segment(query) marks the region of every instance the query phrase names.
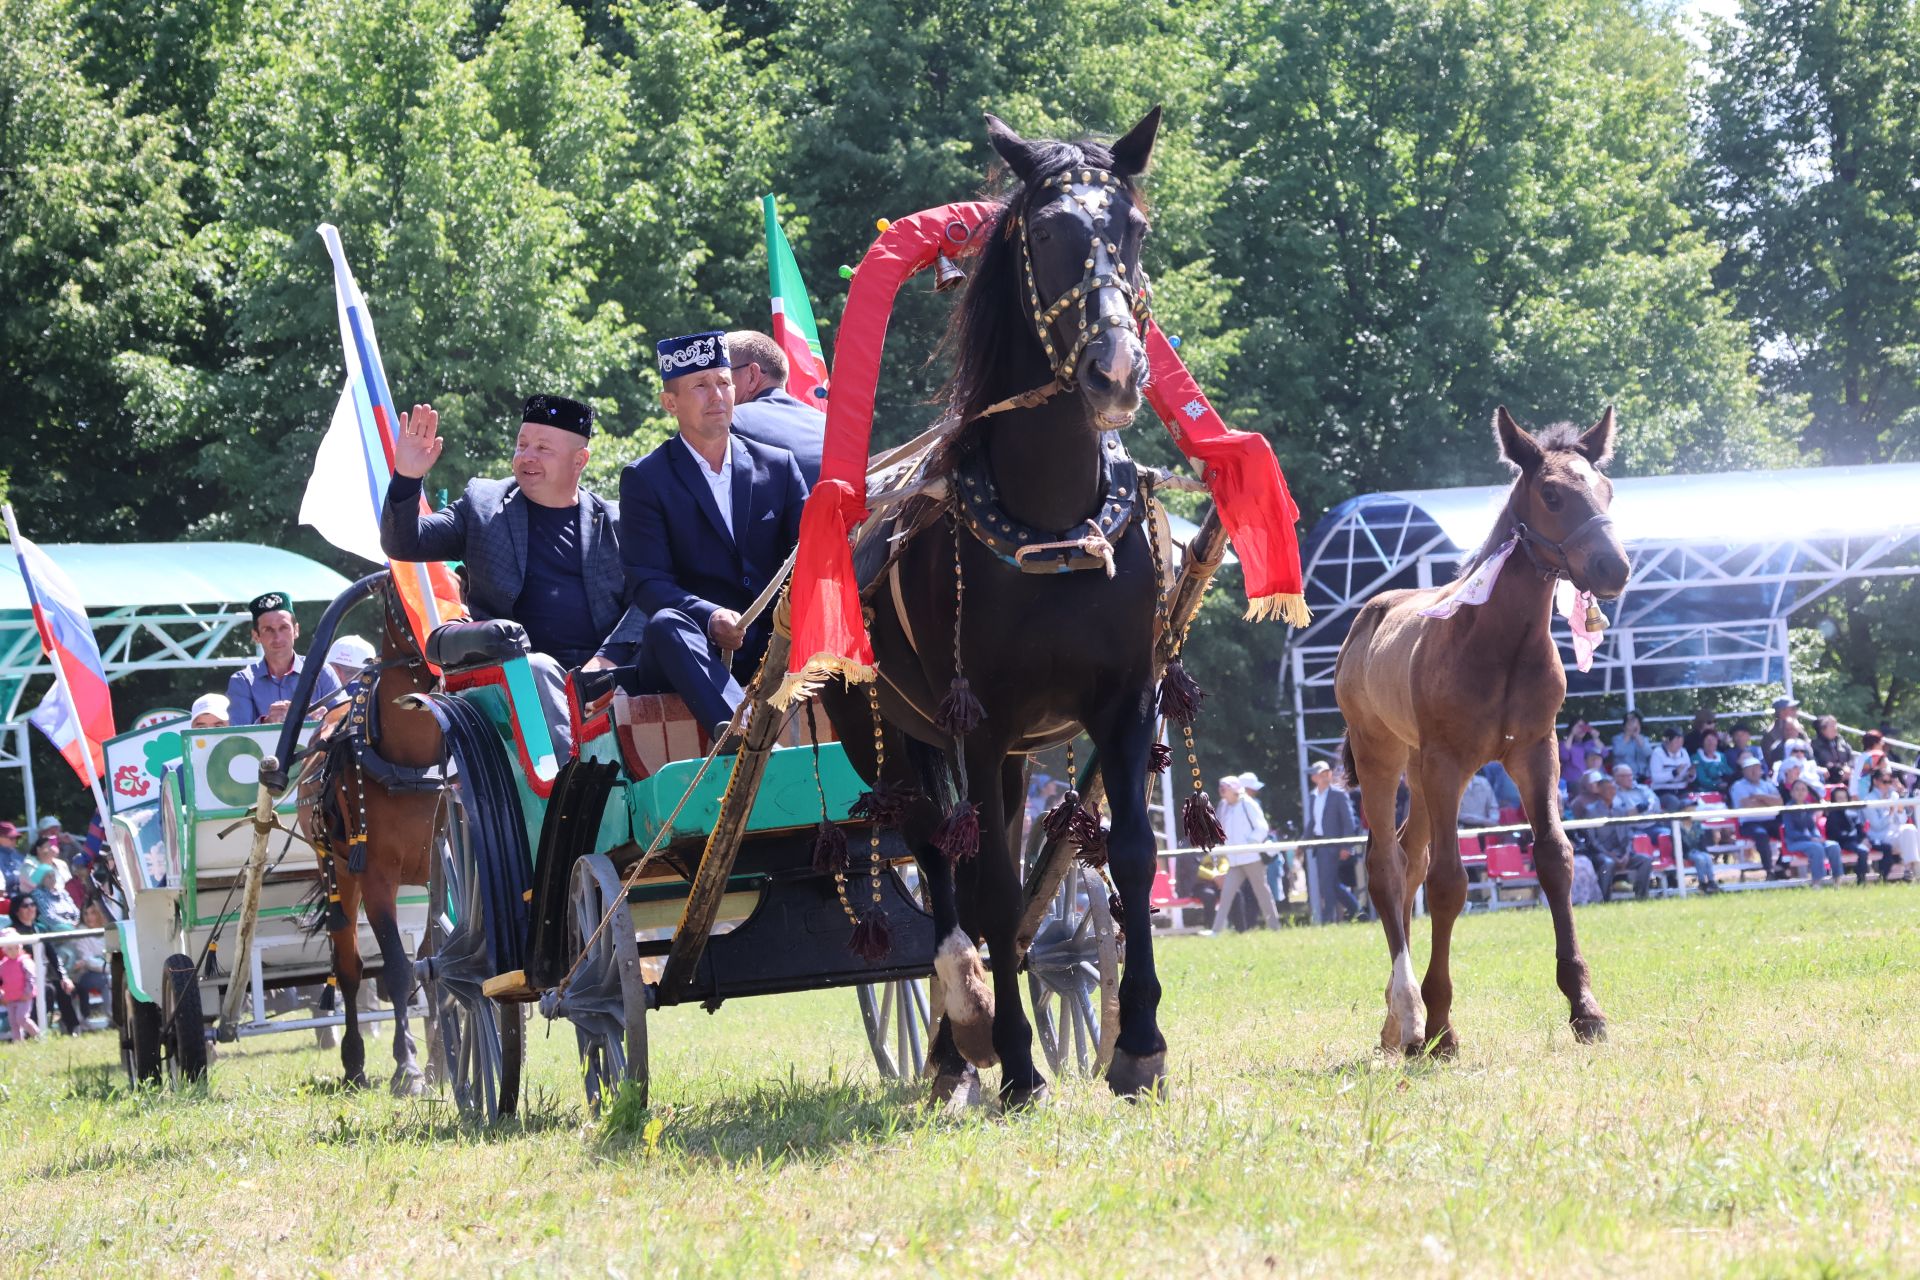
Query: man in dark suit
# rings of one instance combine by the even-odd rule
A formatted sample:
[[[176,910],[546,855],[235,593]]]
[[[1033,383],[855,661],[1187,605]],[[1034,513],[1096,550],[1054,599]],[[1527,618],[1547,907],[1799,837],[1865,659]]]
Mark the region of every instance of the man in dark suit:
[[[509,480],[472,479],[463,495],[442,510],[423,517],[418,510],[422,481],[443,448],[436,411],[425,404],[402,416],[395,449],[395,472],[382,513],[381,547],[397,561],[464,560],[469,608],[480,619],[512,619],[526,630],[550,726],[564,757],[568,738],[563,672],[574,667],[590,670],[629,664],[645,623],[645,612],[627,606],[617,515],[612,505],[578,484],[588,460],[593,414],[590,406],[562,397],[536,394],[524,403]]]
[[[772,337],[759,331],[741,330],[727,334],[736,400],[732,428],[736,436],[785,449],[795,456],[806,484],[810,487],[818,481],[825,430],[824,400],[810,406],[786,391],[789,368],[785,355]]]
[[[1343,789],[1332,785],[1332,772],[1326,761],[1315,761],[1308,768],[1311,789],[1306,806],[1306,835],[1308,839],[1335,838],[1359,835],[1359,829],[1348,793]],[[1341,863],[1356,856],[1353,845],[1323,845],[1311,847],[1320,921],[1325,923],[1349,920],[1358,913],[1358,901],[1341,878]]]
[[[707,332],[657,343],[663,408],[677,420],[679,433],[622,471],[620,494],[621,545],[633,604],[647,614],[639,662],[629,686],[635,692],[678,692],[702,725],[715,726],[716,737],[745,697],[740,682],[750,679],[767,646],[772,624],[767,614],[745,627],[741,616],[779,571],[796,543],[807,487],[791,452],[734,435],[730,428],[736,406],[726,334]]]

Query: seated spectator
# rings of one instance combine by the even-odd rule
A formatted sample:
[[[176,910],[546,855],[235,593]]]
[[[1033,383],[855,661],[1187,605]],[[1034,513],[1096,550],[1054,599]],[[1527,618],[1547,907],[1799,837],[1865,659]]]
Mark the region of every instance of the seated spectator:
[[[1715,713],[1703,708],[1696,712],[1693,724],[1683,740],[1683,746],[1690,754],[1699,751],[1707,732],[1718,732]]]
[[[206,693],[197,698],[192,705],[190,724],[190,729],[202,729],[214,727],[226,727],[229,723],[229,699],[222,693]]]
[[[44,967],[41,977],[46,986],[47,997],[55,1005],[65,1034],[75,1034],[80,1024],[71,999],[72,983],[65,974],[57,948],[49,945],[39,948]],[[13,928],[21,934],[42,934],[64,932],[65,927],[42,919],[35,897],[25,896],[13,900],[11,913]]]
[[[1649,779],[1650,789],[1657,799],[1661,810],[1672,811],[1683,806],[1682,796],[1694,779],[1694,768],[1691,758],[1684,749],[1683,734],[1675,727],[1665,734],[1662,744],[1652,749]]]
[[[1764,755],[1757,744],[1753,743],[1751,729],[1745,723],[1736,723],[1728,733],[1723,750],[1735,762],[1737,771],[1739,758],[1747,754],[1752,754],[1759,758]]]
[[[1879,855],[1876,870],[1883,881],[1889,880],[1894,865],[1905,864],[1905,877],[1910,880],[1914,877],[1915,854],[1920,854],[1920,840],[1908,835],[1915,830],[1906,806],[1874,805],[1861,810],[1859,820],[1871,851]],[[1866,799],[1870,801],[1889,801],[1897,799],[1902,793],[1891,769],[1883,767],[1873,774]]]
[[[1695,787],[1700,791],[1724,794],[1738,774],[1738,770],[1730,756],[1719,749],[1719,732],[1710,728],[1703,735],[1700,748],[1692,754]]]
[[[1736,809],[1777,807],[1781,802],[1781,794],[1777,786],[1763,776],[1763,761],[1752,752],[1738,758],[1742,776],[1731,785],[1729,796],[1730,807]],[[1753,843],[1767,876],[1774,879],[1774,863],[1772,841],[1780,837],[1781,823],[1778,813],[1742,819],[1738,823],[1738,831]]]
[[[1459,808],[1458,825],[1467,829],[1499,825],[1499,805],[1491,782],[1479,771],[1469,777]]]
[[[1837,719],[1831,715],[1821,715],[1816,722],[1815,736],[1811,743],[1813,763],[1820,769],[1819,783],[1827,786],[1843,784],[1849,780],[1853,753],[1849,744],[1840,736]]]
[[[103,936],[90,936],[74,939],[68,946],[71,962],[66,969],[74,984],[73,996],[77,1012],[83,1019],[88,1016],[88,997],[97,997],[103,1013],[108,1010],[110,982]],[[99,898],[91,898],[82,910],[81,925],[83,929],[106,929],[110,921]]]
[[[1710,894],[1721,892],[1714,870],[1713,858],[1707,847],[1707,831],[1691,817],[1683,817],[1679,821],[1683,856],[1694,869],[1700,891]]]
[[[1662,808],[1662,802],[1649,787],[1636,781],[1632,770],[1627,764],[1615,764],[1612,771],[1615,793],[1612,810],[1614,816],[1658,813]],[[1650,833],[1655,829],[1653,823],[1635,825],[1625,828],[1631,833]]]
[[[1843,858],[1849,853],[1854,854],[1857,883],[1864,884],[1870,861],[1870,846],[1861,820],[1863,812],[1844,803],[1852,798],[1848,788],[1837,785],[1826,789],[1826,798],[1837,803],[1825,810],[1825,838],[1840,846]]]
[[[1636,710],[1628,710],[1626,714],[1621,732],[1614,736],[1611,743],[1611,762],[1613,766],[1628,765],[1635,779],[1646,779],[1649,775],[1653,745],[1644,734],[1642,718]]]
[[[1790,740],[1783,745],[1782,754],[1773,769],[1773,776],[1783,795],[1787,794],[1791,785],[1790,770],[1798,776],[1811,780],[1817,775],[1811,759],[1811,745],[1804,740]]]
[[[1583,777],[1588,771],[1598,769],[1603,761],[1604,752],[1597,733],[1585,718],[1580,718],[1573,723],[1560,750],[1563,778]]]
[[[1810,808],[1794,808],[1782,813],[1783,843],[1787,851],[1807,857],[1810,875],[1815,888],[1827,883],[1836,888],[1845,873],[1839,844],[1821,835],[1816,821],[1817,812]],[[1804,778],[1796,777],[1790,784],[1788,795],[1793,805],[1811,805],[1819,802],[1812,785]],[[1830,882],[1826,876],[1829,870],[1833,874]]]
[[[22,886],[39,908],[45,931],[70,929],[78,926],[79,909],[68,891],[68,885],[74,878],[70,867],[57,854],[52,843],[43,843],[36,851],[36,861],[27,869]]]
[[[20,880],[29,864],[29,859],[18,847],[20,830],[13,822],[0,821],[0,897],[11,898],[20,886]]]
[[[1479,772],[1491,785],[1497,802],[1503,808],[1522,808],[1521,798],[1516,784],[1500,762],[1494,761],[1483,767]]]
[[[1799,704],[1796,699],[1789,696],[1776,699],[1773,704],[1774,720],[1761,739],[1761,752],[1764,762],[1770,767],[1778,763],[1786,743],[1796,739],[1804,741],[1807,735],[1801,729],[1798,717]]]
[[[1876,730],[1869,730],[1862,734],[1861,750],[1855,753],[1850,763],[1851,773],[1851,788],[1856,798],[1864,798],[1870,789],[1874,775],[1888,764],[1888,757],[1884,747],[1884,735]]]
[[[1585,839],[1583,852],[1593,866],[1600,888],[1602,901],[1611,901],[1613,880],[1619,875],[1629,875],[1636,898],[1646,898],[1650,889],[1651,859],[1632,850],[1632,834],[1626,824],[1607,824],[1579,830]],[[1603,818],[1615,815],[1616,789],[1612,779],[1594,769],[1584,779],[1592,794],[1573,811],[1576,818]]]

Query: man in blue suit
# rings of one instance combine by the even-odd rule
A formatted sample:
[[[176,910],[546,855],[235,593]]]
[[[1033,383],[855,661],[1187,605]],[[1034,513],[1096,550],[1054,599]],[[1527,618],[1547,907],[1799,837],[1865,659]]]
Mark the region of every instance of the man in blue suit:
[[[726,334],[709,332],[659,342],[656,349],[664,388],[659,402],[677,421],[679,433],[622,471],[620,490],[621,549],[632,603],[648,615],[631,691],[679,693],[702,725],[714,726],[716,738],[744,698],[741,681],[750,680],[772,633],[769,615],[743,627],[742,614],[779,571],[796,541],[807,487],[792,453],[733,434],[734,388]]]
[[[809,488],[818,481],[825,430],[824,400],[810,405],[785,391],[789,368],[784,352],[770,335],[756,331],[743,330],[727,334],[736,398],[732,427],[735,436],[785,449],[794,455]]]

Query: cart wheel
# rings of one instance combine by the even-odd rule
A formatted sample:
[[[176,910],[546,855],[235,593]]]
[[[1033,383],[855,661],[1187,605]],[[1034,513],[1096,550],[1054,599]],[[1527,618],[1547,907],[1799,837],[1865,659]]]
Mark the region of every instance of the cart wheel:
[[[574,1024],[588,1106],[595,1114],[625,1080],[638,1085],[642,1106],[646,1105],[650,1079],[646,1019],[648,998],[622,880],[608,856],[595,854],[582,857],[573,865],[570,898],[568,951],[580,961],[557,1004],[557,1012]],[[602,928],[609,906],[619,902],[611,920]]]
[[[867,1036],[879,1071],[883,1078],[896,1081],[917,1079],[924,1072],[927,1041],[930,1037],[927,980],[903,980],[889,983],[860,985],[856,992]]]
[[[145,1084],[158,1084],[162,1074],[161,1037],[161,1009],[156,1005],[135,1000],[126,977],[124,957],[116,952],[111,961],[111,976],[115,1019],[118,1029],[122,1063],[130,1085],[135,1088]]]
[[[428,957],[418,967],[426,987],[431,1061],[435,1054],[462,1116],[491,1122],[514,1113],[517,1106],[521,1061],[521,1011],[518,1005],[500,1006],[483,994],[482,984],[490,975],[482,891],[466,831],[463,809],[449,805],[446,833],[436,844],[429,875]]]
[[[172,1083],[204,1081],[207,1068],[207,1044],[197,969],[191,957],[177,953],[169,956],[165,964],[160,1019],[162,1043]]]
[[[1040,927],[1027,954],[1028,983],[1034,1026],[1049,1065],[1056,1074],[1072,1069],[1088,1075],[1100,1069],[1112,1055],[1101,1031],[1117,1023],[1118,939],[1107,903],[1108,885],[1100,871],[1082,867],[1063,881],[1054,909]]]

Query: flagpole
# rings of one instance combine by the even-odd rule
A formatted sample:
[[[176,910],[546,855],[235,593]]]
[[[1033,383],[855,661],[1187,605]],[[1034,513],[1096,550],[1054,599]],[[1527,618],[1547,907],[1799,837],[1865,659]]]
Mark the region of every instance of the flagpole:
[[[48,650],[45,636],[41,635],[42,648],[54,670],[56,680],[66,701],[85,761],[85,775],[96,801],[102,823],[111,822],[111,812],[107,805],[93,758],[93,744],[87,736],[80,709],[63,666],[57,655]],[[18,531],[11,503],[0,504],[0,510],[9,539],[14,545],[16,556],[20,558],[23,579],[32,600],[33,589],[19,550]]]

